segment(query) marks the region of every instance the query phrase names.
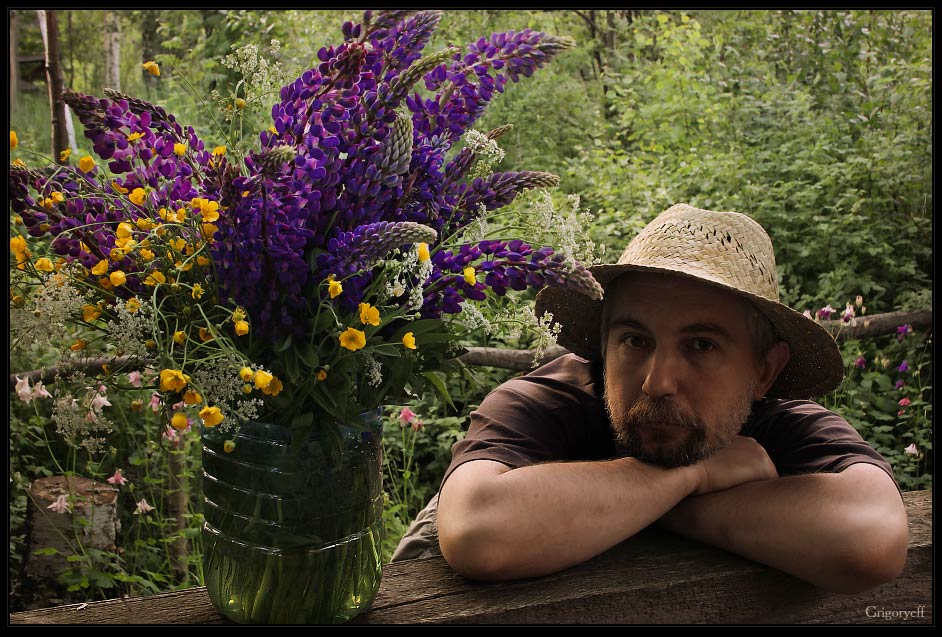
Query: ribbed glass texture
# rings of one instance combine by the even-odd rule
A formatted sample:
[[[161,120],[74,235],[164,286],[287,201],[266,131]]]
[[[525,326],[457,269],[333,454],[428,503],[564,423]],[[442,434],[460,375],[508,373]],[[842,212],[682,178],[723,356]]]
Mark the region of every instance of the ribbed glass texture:
[[[203,434],[204,556],[204,578],[212,603],[221,614],[238,623],[271,624],[339,624],[370,608],[381,580],[382,508],[383,503],[381,459],[382,410],[362,415],[362,427],[309,427],[292,439],[292,431],[284,425],[269,423],[245,423],[230,454],[222,448],[232,434],[214,429]]]

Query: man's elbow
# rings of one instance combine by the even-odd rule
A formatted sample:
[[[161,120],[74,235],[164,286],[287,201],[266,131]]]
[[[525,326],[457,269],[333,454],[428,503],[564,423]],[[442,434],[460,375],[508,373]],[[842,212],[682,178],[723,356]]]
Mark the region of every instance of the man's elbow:
[[[847,552],[840,561],[838,569],[843,571],[838,584],[830,588],[839,593],[854,594],[873,589],[898,577],[905,569],[908,547],[908,525],[904,522],[885,523],[880,529],[874,529],[858,538],[849,539],[854,545],[853,549]]]
[[[507,571],[505,561],[499,554],[498,548],[500,544],[494,536],[485,529],[472,524],[461,524],[456,528],[446,526],[444,530],[440,522],[439,527],[439,542],[443,557],[453,570],[464,577],[475,580],[492,581],[507,579]]]

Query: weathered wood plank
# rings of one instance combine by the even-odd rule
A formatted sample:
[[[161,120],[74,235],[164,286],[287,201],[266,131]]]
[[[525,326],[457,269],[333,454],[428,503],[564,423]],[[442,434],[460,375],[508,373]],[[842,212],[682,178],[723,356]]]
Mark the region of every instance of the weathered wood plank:
[[[370,624],[469,623],[617,623],[650,624],[721,623],[725,624],[852,623],[932,623],[932,544],[931,491],[904,493],[910,521],[910,544],[906,567],[901,577],[876,589],[855,595],[831,594],[768,567],[657,529],[649,529],[588,562],[549,576],[502,583],[471,582],[455,574],[440,557],[387,564],[381,588],[371,610],[353,622]],[[10,614],[10,623],[125,624],[198,624],[227,623],[211,606],[204,587],[148,597],[94,602]],[[914,613],[904,618],[899,611]]]

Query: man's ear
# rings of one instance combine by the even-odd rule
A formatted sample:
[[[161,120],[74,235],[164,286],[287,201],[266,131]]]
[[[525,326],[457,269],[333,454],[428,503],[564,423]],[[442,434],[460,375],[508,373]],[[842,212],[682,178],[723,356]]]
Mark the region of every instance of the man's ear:
[[[788,344],[784,341],[779,341],[771,347],[765,355],[760,365],[758,380],[754,399],[759,400],[764,397],[790,359],[790,349]]]

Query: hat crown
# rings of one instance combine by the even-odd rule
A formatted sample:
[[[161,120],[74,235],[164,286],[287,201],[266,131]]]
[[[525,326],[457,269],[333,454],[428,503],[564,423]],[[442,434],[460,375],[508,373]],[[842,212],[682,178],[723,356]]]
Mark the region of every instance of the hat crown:
[[[618,261],[619,265],[634,265],[679,272],[707,280],[754,295],[778,302],[779,292],[773,248],[769,236],[757,222],[744,214],[733,212],[717,212],[699,209],[685,204],[676,204],[654,219],[629,244]]]

